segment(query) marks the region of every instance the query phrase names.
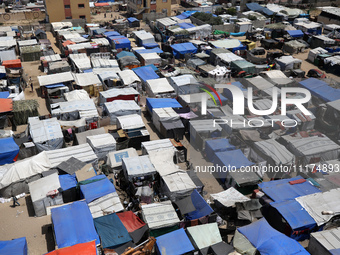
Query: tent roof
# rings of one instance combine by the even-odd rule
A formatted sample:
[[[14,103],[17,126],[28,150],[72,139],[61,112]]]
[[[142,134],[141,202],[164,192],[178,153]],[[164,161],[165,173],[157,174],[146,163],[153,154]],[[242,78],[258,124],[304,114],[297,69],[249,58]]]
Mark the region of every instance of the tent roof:
[[[57,171],[56,172],[52,174],[42,178],[35,181],[33,181],[28,184],[32,202],[35,202],[45,198],[47,193],[52,190],[56,190],[60,188],[60,184]]]
[[[170,92],[174,92],[174,90],[172,86],[169,83],[167,79],[168,78],[157,78],[159,79],[155,79],[147,80],[147,84],[150,88],[153,93],[156,94]]]
[[[306,255],[310,254],[296,241],[279,232],[270,226],[266,220],[263,217],[262,219],[251,224],[243,227],[238,228],[237,231],[244,235],[258,251],[262,254],[283,254]]]
[[[335,229],[326,230],[318,232],[312,233],[311,234],[325,249],[330,251],[335,250],[339,250],[340,248],[340,241],[338,237],[340,236],[340,228],[333,228]],[[337,254],[339,253],[334,253]]]
[[[40,86],[44,86],[53,84],[69,82],[74,80],[74,78],[71,72],[65,72],[61,73],[53,74],[48,75],[38,76],[38,79]]]
[[[222,240],[219,229],[217,223],[208,223],[210,224],[196,225],[198,226],[188,227],[187,230],[192,239],[195,243],[198,248],[201,249],[205,248],[218,243],[222,242]]]
[[[287,30],[288,34],[292,37],[294,38],[297,37],[303,37],[304,35],[304,33],[300,30]]]
[[[154,229],[172,226],[179,223],[180,221],[174,208],[171,203],[171,201],[164,201],[166,202],[155,203],[144,205],[142,205],[142,213],[146,223],[147,223],[150,229]]]
[[[28,255],[27,244],[26,237],[22,237],[20,238],[14,239],[6,241],[0,241],[0,254],[7,255],[13,254],[20,255]]]
[[[107,159],[106,164],[113,168],[117,167],[122,166],[122,159],[125,158],[134,157],[138,156],[138,154],[135,148],[130,148],[126,149],[117,151],[112,151],[107,155]]]
[[[162,177],[165,183],[171,192],[178,192],[190,190],[193,190],[197,187],[186,172],[176,172],[178,173],[173,173]]]
[[[318,97],[327,102],[332,101],[336,101],[334,100],[340,99],[340,89],[336,89],[331,87],[325,82],[321,80],[314,78],[309,78],[299,83],[301,86],[310,90],[313,95]]]
[[[304,179],[300,176],[298,176],[289,179],[285,179],[266,182],[260,183],[259,186],[265,194],[269,196],[270,198],[276,202],[284,201],[293,199],[301,196],[322,192],[317,188],[315,187],[307,181],[302,183],[292,185],[288,182],[298,180]]]
[[[98,236],[93,223],[93,219],[90,211],[85,201],[77,201],[75,202],[51,209],[53,227],[54,227],[55,238],[58,248],[62,248],[71,246],[76,244],[89,242],[95,240],[96,244],[100,244],[100,240]]]
[[[197,191],[196,188],[191,194],[191,200],[195,208],[195,210],[187,214],[187,219],[192,220],[198,219],[205,216],[209,215],[214,212],[214,211],[205,200]]]
[[[128,232],[116,213],[111,214],[100,217],[94,219],[94,224],[99,236],[100,236],[101,244],[104,249],[107,248],[113,248],[117,246],[128,242],[132,240],[128,233]]]
[[[215,200],[216,200],[226,207],[230,207],[235,206],[235,203],[251,201],[249,200],[251,199],[247,197],[242,194],[234,188],[232,187],[231,187],[226,190],[219,193],[211,194],[210,196]]]
[[[183,55],[187,53],[196,53],[197,51],[197,49],[192,43],[188,42],[187,43],[183,43],[175,44],[171,45],[171,46],[174,51],[175,57],[177,54],[181,54]]]
[[[93,73],[94,72],[91,72],[87,73],[79,73],[73,74],[74,76],[75,83],[80,86],[86,86],[98,84],[101,84],[101,82],[98,77],[98,76]]]
[[[117,213],[117,215],[129,233],[141,228],[142,227],[146,225],[140,218],[131,211],[127,211],[123,212]]]
[[[225,39],[221,40],[213,41],[210,42],[214,47],[219,48],[231,49],[236,48],[242,46],[242,43],[237,39]]]
[[[0,113],[12,112],[11,111],[13,110],[12,99],[4,99],[0,98]]]
[[[96,245],[95,241],[89,241],[91,242],[84,243],[80,243],[72,246],[59,249],[53,251],[46,254],[47,255],[72,255],[91,254],[96,254]]]
[[[182,108],[181,104],[175,99],[169,98],[147,98],[146,100],[147,106],[151,113],[153,108],[164,108],[168,107],[177,108]]]
[[[13,162],[16,156],[18,155],[19,151],[19,147],[15,142],[12,136],[7,138],[1,138],[0,141],[0,165],[8,164]]]
[[[321,211],[333,211],[337,215],[339,215],[340,209],[340,189],[333,189],[329,191],[325,192],[321,192],[304,196],[298,197],[296,199],[301,205],[317,223],[319,227],[320,226],[328,222],[334,215],[323,215]]]
[[[266,155],[273,159],[276,165],[287,164],[289,164],[294,163],[295,157],[295,156],[286,149],[286,147],[280,144],[274,139],[269,139],[267,140],[260,141],[254,143],[255,148],[256,148]]]
[[[180,229],[174,231],[158,237],[156,239],[156,243],[159,251],[161,255],[176,254],[184,254],[194,250],[194,248],[184,229],[180,227]]]
[[[254,164],[255,163],[251,162],[248,160],[240,149],[236,150],[219,152],[215,152],[217,153],[215,154],[221,164],[221,167],[229,164],[236,167],[236,169],[238,169],[243,166],[250,166]]]
[[[135,72],[129,69],[127,70],[125,70],[118,72],[118,74],[123,82],[124,85],[129,85],[135,82],[141,82],[140,78],[137,76]]]
[[[137,114],[131,114],[129,115],[117,116],[117,122],[119,125],[123,130],[140,128],[146,127],[141,116]]]
[[[32,117],[28,117],[28,122],[30,130],[30,134],[34,143],[42,143],[56,139],[63,139],[64,137],[59,123],[56,118],[45,119],[43,120],[39,120],[39,118]]]
[[[104,196],[114,192],[116,191],[114,186],[110,181],[105,175],[100,175],[89,178],[84,182],[90,182],[85,184],[80,185],[80,189],[86,201],[86,203],[89,203],[96,199]]]
[[[129,87],[125,88],[113,88],[105,91],[101,91],[100,94],[102,97],[107,98],[112,98],[120,96],[133,95],[139,95],[139,92],[133,88],[132,87]]]
[[[75,176],[76,175],[65,174],[61,174],[63,175],[59,175],[59,177],[60,187],[65,191],[72,188],[76,187],[78,182]]]
[[[113,101],[104,103],[106,109],[109,113],[113,113],[127,111],[132,111],[130,110],[136,111],[140,111],[141,109],[139,105],[133,100],[115,100]]]
[[[294,230],[305,227],[310,228],[316,225],[316,223],[314,220],[302,206],[295,200],[288,200],[286,201],[278,202],[274,202],[270,204],[272,207],[276,208],[283,217],[288,223],[293,230]]]
[[[126,172],[128,176],[128,179],[132,181],[133,177],[140,177],[149,175],[154,174],[156,174],[156,170],[152,164],[148,155],[142,155],[144,156],[140,156],[125,158],[122,159],[123,168]]]
[[[159,78],[159,77],[155,71],[157,68],[153,65],[146,65],[148,66],[144,66],[132,69],[141,80],[145,82],[148,80],[152,79],[156,79]]]

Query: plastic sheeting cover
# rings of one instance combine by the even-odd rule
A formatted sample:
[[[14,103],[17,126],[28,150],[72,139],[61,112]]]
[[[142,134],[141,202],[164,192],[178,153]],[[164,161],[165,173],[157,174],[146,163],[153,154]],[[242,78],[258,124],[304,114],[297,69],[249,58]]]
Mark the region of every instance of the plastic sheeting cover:
[[[14,160],[18,154],[19,152],[19,147],[15,142],[12,136],[8,138],[1,138],[0,141],[0,165],[9,164],[14,162]]]
[[[194,248],[184,229],[180,229],[176,230],[167,234],[160,236],[156,238],[156,243],[159,251],[161,255],[166,255],[173,254],[171,255],[180,254],[185,254],[189,252],[194,250]]]
[[[231,187],[226,190],[219,193],[211,194],[210,196],[215,200],[216,200],[220,203],[226,207],[230,207],[235,206],[235,203],[238,203],[250,201],[250,198],[247,197],[242,194],[234,188],[232,187]]]
[[[191,197],[190,195],[193,204],[196,210],[189,213],[188,213],[186,218],[190,220],[194,220],[209,215],[214,212],[214,211],[204,199],[197,191],[196,189],[191,193]]]
[[[7,241],[0,241],[0,254],[7,255],[26,255],[28,254],[26,237],[22,237],[20,238],[19,238]]]
[[[222,240],[217,223],[208,223],[210,224],[206,224],[190,227],[188,227],[187,230],[190,235],[198,248],[201,249],[205,248],[218,243],[222,242]]]
[[[123,168],[129,180],[132,181],[134,177],[139,177],[146,176],[154,174],[156,174],[156,170],[152,164],[148,155],[144,155],[144,156],[131,157],[122,159]]]
[[[88,179],[88,181],[95,181],[87,184],[81,185],[80,186],[80,190],[87,203],[89,203],[96,199],[104,196],[114,192],[116,191],[114,186],[110,181],[105,175],[99,175]]]
[[[115,168],[121,166],[122,166],[122,159],[124,158],[137,157],[138,155],[138,154],[135,148],[130,148],[126,149],[113,152],[111,152],[107,155],[107,159],[106,164],[110,166],[111,168]]]
[[[94,240],[96,241],[96,245],[100,244],[99,236],[98,236],[94,226],[92,216],[88,207],[85,201],[78,201],[59,207],[51,209],[52,218],[52,222],[54,227],[55,238],[58,248],[62,248],[71,246],[76,244],[89,242]]]

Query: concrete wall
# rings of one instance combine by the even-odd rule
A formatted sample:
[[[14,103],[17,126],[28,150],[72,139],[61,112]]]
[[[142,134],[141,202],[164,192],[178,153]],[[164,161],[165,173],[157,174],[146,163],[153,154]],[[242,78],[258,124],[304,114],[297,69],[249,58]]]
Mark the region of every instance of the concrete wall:
[[[144,13],[143,16],[143,20],[146,21],[146,20],[153,21],[157,19],[164,18],[167,16],[165,13]]]
[[[326,17],[320,15],[319,17],[318,15],[317,21],[324,24],[335,24],[340,25],[340,16],[339,19],[334,19]]]
[[[81,15],[86,17],[87,23],[91,21],[89,2],[85,0],[45,0],[46,11],[49,18],[48,22],[59,22],[63,20],[67,17],[71,17],[74,19],[79,19]],[[84,4],[84,8],[80,8],[79,9],[78,4]],[[65,9],[64,6],[66,5],[70,5],[70,8]]]

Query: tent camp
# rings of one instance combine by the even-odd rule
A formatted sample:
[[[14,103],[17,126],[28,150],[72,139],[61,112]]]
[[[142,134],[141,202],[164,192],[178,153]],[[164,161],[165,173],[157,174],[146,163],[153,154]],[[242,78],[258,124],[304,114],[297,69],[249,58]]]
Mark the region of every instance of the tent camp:
[[[110,124],[114,126],[117,122],[117,117],[120,116],[135,114],[141,115],[141,109],[139,105],[133,100],[115,100],[113,101],[104,103],[104,110],[110,117]]]
[[[154,230],[152,229],[157,229],[177,225],[180,221],[173,206],[172,207],[171,201],[164,201],[164,202],[142,205],[142,213],[144,221],[148,224],[149,229]]]
[[[28,184],[35,213],[38,218],[47,214],[47,207],[57,205],[63,204],[63,199],[61,193],[54,193],[61,187],[60,182],[58,177],[58,173],[54,173],[45,177],[32,182]]]
[[[26,237],[22,237],[20,238],[14,239],[6,241],[0,241],[0,254],[8,255],[12,254],[23,255],[28,255],[28,253]]]
[[[299,139],[295,139],[289,140],[287,148],[295,155],[296,159],[298,165],[302,165],[304,166],[310,163],[315,163],[315,162],[331,160],[338,159],[340,151],[340,146],[327,137],[325,136],[321,137],[317,136],[311,137],[306,137]]]
[[[41,120],[37,117],[29,117],[28,120],[29,130],[33,141],[37,147],[38,151],[51,150],[59,149],[63,147],[64,143],[64,139],[60,124],[58,123],[57,118],[53,118]]]
[[[114,248],[119,246],[132,240],[128,232],[116,213],[111,214],[99,217],[94,219],[94,224],[101,241],[101,245],[104,249],[107,248]]]
[[[283,51],[288,52],[290,54],[296,54],[302,52],[302,53],[305,52],[307,47],[306,44],[300,42],[296,40],[291,40],[293,41],[285,42],[283,46]]]
[[[288,179],[276,180],[267,182],[263,182],[258,185],[264,193],[271,199],[275,202],[280,202],[294,199],[303,196],[316,193],[320,193],[320,190],[311,184],[309,181],[305,181],[302,177],[299,176]]]
[[[311,235],[310,240],[308,245],[308,249],[311,255],[318,255],[339,254],[340,250],[340,242],[338,238],[340,235],[340,228],[333,228],[335,229],[320,231],[321,232],[311,233]]]
[[[9,164],[14,162],[15,161],[16,161],[19,151],[19,147],[15,142],[12,136],[7,138],[1,138],[0,141],[0,165]]]
[[[184,254],[194,250],[194,248],[184,229],[182,228],[174,231],[158,237],[156,239],[156,243],[159,254],[163,255],[172,254]]]
[[[309,253],[296,241],[288,237],[274,229],[267,222],[264,218],[251,224],[243,227],[238,228],[235,233],[234,241],[233,243],[236,250],[241,253],[250,252],[247,254],[255,254],[256,250],[262,254],[285,254],[308,255]]]
[[[94,152],[100,160],[106,158],[107,154],[112,151],[116,151],[116,141],[112,135],[108,133],[104,133],[106,134],[102,134],[90,136],[87,137],[87,142],[92,148]]]
[[[122,167],[124,172],[125,178],[131,182],[134,182],[139,179],[144,179],[147,177],[154,177],[156,173],[156,170],[152,164],[148,155],[142,155],[144,156],[139,156],[126,158],[122,158]],[[150,178],[153,179],[155,178]]]
[[[149,97],[170,97],[174,96],[174,90],[172,86],[171,86],[166,78],[158,78],[160,79],[155,79],[147,80],[146,83],[146,91]]]
[[[116,151],[109,152],[108,156],[107,154],[107,159],[106,164],[113,170],[121,170],[122,166],[122,159],[124,158],[128,158],[137,157],[138,155],[138,154],[135,148],[127,148],[129,149],[125,149]]]
[[[100,240],[98,235],[95,229],[91,213],[85,201],[78,201],[59,207],[51,209],[52,221],[54,232],[56,244],[58,248],[62,248],[72,246],[77,244],[89,242],[95,240],[96,245],[100,245]]]

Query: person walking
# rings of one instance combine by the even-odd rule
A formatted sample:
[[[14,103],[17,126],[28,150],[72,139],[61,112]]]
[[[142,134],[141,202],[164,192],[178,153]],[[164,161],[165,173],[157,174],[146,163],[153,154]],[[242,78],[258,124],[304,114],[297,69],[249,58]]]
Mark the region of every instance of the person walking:
[[[33,92],[33,83],[31,81],[30,85],[31,89],[31,92]]]
[[[12,207],[15,208],[16,206],[20,206],[20,204],[17,200],[16,196],[13,196],[13,203]]]
[[[104,13],[104,18],[106,18],[106,13]]]

